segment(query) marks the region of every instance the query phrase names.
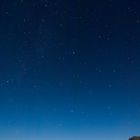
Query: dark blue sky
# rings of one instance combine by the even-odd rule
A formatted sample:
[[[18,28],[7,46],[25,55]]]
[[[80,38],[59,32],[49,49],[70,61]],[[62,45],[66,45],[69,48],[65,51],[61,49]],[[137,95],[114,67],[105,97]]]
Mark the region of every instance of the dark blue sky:
[[[0,3],[0,137],[4,140],[61,140],[91,140],[96,139],[101,140],[127,140],[130,136],[140,134],[140,85],[140,13],[140,4],[139,0],[85,0],[1,0]]]

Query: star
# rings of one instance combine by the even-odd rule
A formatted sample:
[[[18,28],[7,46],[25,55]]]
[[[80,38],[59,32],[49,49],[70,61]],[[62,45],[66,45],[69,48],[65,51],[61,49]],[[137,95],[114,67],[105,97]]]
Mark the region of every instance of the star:
[[[76,52],[74,51],[71,53],[74,55],[76,55]]]

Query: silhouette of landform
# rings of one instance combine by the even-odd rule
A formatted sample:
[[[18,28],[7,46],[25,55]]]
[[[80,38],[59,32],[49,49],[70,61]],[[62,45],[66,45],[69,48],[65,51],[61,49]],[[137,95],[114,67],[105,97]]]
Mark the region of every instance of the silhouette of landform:
[[[140,136],[134,136],[131,138],[128,139],[130,140],[140,140]]]

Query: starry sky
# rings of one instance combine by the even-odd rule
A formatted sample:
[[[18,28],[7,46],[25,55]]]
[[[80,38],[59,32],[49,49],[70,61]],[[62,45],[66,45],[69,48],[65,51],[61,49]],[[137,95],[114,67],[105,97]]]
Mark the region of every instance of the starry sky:
[[[140,134],[140,85],[139,87],[140,79],[140,0],[46,0],[0,0],[0,139],[7,140],[91,140],[95,139],[100,140],[126,140],[131,136]]]

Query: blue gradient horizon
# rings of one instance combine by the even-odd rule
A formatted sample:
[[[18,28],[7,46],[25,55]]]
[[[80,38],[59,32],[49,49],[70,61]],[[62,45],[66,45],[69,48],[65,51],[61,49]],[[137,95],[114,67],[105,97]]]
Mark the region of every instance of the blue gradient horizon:
[[[0,0],[0,140],[125,140],[134,135],[140,135],[140,0],[46,0]]]

